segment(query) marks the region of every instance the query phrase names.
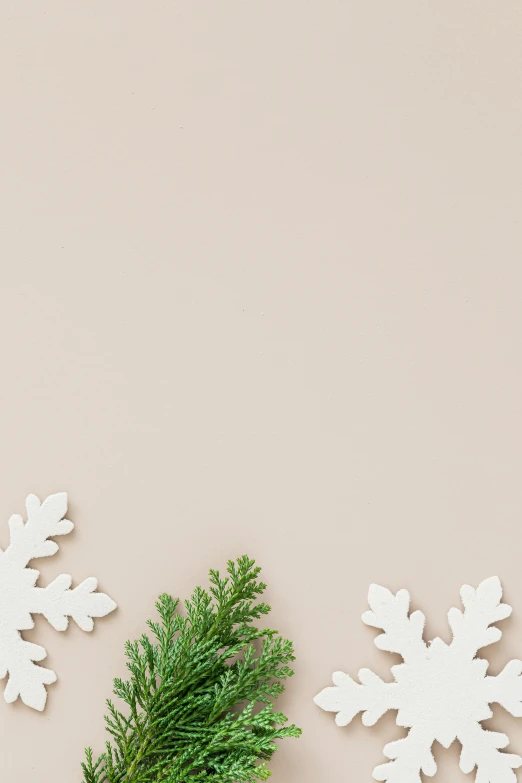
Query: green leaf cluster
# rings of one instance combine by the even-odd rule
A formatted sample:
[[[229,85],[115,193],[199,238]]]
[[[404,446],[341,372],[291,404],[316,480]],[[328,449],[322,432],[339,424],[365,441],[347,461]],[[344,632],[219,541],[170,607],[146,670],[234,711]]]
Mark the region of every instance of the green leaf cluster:
[[[114,694],[125,703],[121,711],[108,699],[107,729],[113,737],[97,760],[89,747],[83,765],[83,783],[199,783],[251,783],[269,778],[267,763],[277,748],[276,742],[283,737],[298,737],[301,731],[273,708],[273,701],[284,689],[283,682],[294,673],[289,666],[294,659],[293,645],[273,630],[258,628],[258,620],[270,611],[270,606],[258,600],[266,586],[258,579],[260,571],[253,560],[245,556],[228,562],[227,575],[222,578],[218,571],[211,570],[209,591],[197,587],[185,605],[185,615],[178,613],[178,601],[165,594],[156,603],[161,622],[148,621],[152,639],[144,633],[139,641],[125,643],[129,679],[114,681]]]

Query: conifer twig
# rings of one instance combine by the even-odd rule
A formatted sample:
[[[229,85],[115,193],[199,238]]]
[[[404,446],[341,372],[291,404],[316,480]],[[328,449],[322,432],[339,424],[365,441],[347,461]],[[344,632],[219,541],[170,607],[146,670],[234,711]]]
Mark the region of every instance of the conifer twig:
[[[289,665],[294,659],[293,644],[271,629],[258,629],[254,623],[270,611],[270,607],[258,600],[266,586],[258,580],[260,569],[247,556],[228,562],[227,575],[222,578],[218,571],[211,570],[209,591],[197,587],[185,603],[186,617],[177,612],[178,601],[163,593],[156,604],[161,622],[148,621],[153,640],[144,634],[139,641],[127,642],[125,648],[130,675],[128,680],[114,680],[114,694],[127,705],[122,713],[111,700],[107,701],[106,727],[112,738],[96,760],[88,747],[83,765],[83,783],[251,783],[269,778],[268,763],[282,737],[298,737],[301,731],[274,708],[272,702],[284,689],[283,681],[294,673]]]

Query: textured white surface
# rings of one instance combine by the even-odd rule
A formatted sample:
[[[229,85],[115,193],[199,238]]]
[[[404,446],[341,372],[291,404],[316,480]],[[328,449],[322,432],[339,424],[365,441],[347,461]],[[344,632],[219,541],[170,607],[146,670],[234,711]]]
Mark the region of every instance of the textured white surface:
[[[96,592],[97,580],[90,576],[71,591],[72,577],[65,574],[59,576],[45,588],[35,586],[40,572],[27,567],[30,560],[56,554],[59,545],[49,537],[70,533],[74,524],[64,518],[67,508],[67,493],[50,495],[43,503],[33,494],[26,499],[27,523],[17,514],[9,519],[10,544],[5,551],[0,549],[0,678],[9,675],[3,698],[8,702],[13,702],[20,696],[23,702],[34,709],[41,710],[45,707],[47,692],[45,686],[56,681],[56,673],[36,664],[46,657],[46,650],[41,646],[23,640],[19,631],[32,628],[34,624],[32,614],[41,613],[57,631],[65,631],[68,625],[68,618],[72,617],[82,630],[91,631],[94,625],[93,617],[102,617],[116,608],[116,603],[107,595]]]
[[[402,655],[404,663],[391,667],[395,682],[386,683],[368,668],[359,670],[360,685],[342,671],[333,674],[334,687],[327,687],[315,697],[315,702],[324,710],[336,712],[336,725],[345,726],[361,711],[363,724],[371,727],[388,710],[397,710],[397,725],[411,729],[406,737],[385,746],[384,753],[392,761],[374,768],[374,779],[391,783],[419,783],[422,775],[433,776],[437,768],[430,748],[436,739],[447,749],[456,738],[462,745],[460,765],[462,771],[468,773],[477,768],[476,783],[506,783],[517,779],[513,769],[522,765],[520,756],[500,751],[509,743],[507,735],[485,730],[479,722],[492,717],[490,703],[499,703],[514,716],[522,717],[522,661],[511,660],[497,677],[486,676],[488,661],[475,657],[478,650],[501,639],[502,631],[490,625],[511,615],[511,607],[501,603],[502,587],[497,576],[482,582],[477,589],[465,585],[460,589],[464,612],[453,607],[447,615],[454,639],[449,646],[438,637],[428,644],[423,640],[425,617],[419,610],[409,615],[410,595],[405,589],[394,595],[385,587],[370,585],[368,600],[371,610],[361,616],[365,623],[385,631],[374,640],[377,648]]]

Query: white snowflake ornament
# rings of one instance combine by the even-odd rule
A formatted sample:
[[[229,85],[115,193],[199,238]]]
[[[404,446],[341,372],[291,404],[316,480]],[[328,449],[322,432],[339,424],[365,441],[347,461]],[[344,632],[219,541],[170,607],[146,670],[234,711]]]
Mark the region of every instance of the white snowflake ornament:
[[[425,616],[418,610],[409,615],[410,595],[405,589],[395,595],[385,588],[374,584],[370,586],[368,600],[371,610],[363,613],[362,622],[385,631],[374,639],[378,649],[400,654],[405,662],[391,668],[395,682],[385,682],[369,669],[361,669],[358,675],[361,685],[343,672],[333,674],[334,687],[327,687],[313,699],[324,710],[335,712],[337,725],[345,726],[361,711],[363,725],[372,726],[387,710],[397,710],[397,724],[410,730],[406,737],[385,746],[384,753],[391,761],[374,768],[373,779],[390,783],[421,783],[421,772],[432,777],[437,769],[431,748],[435,739],[447,749],[456,738],[461,744],[460,769],[466,774],[477,768],[476,783],[511,783],[517,779],[513,769],[522,765],[521,756],[500,751],[510,743],[505,734],[485,730],[479,723],[493,716],[489,704],[498,703],[514,716],[522,718],[522,661],[511,660],[498,676],[486,676],[488,661],[475,657],[478,650],[501,639],[502,632],[491,625],[511,615],[511,606],[501,603],[502,587],[497,576],[482,582],[476,590],[466,585],[460,589],[464,612],[454,607],[447,613],[453,638],[449,646],[438,637],[428,644],[423,639]]]
[[[94,623],[92,618],[105,616],[116,608],[116,603],[107,595],[96,592],[97,580],[92,577],[86,579],[74,589],[70,590],[72,577],[63,573],[45,588],[35,586],[40,572],[27,567],[30,560],[55,554],[59,547],[50,537],[69,534],[75,525],[64,517],[67,510],[67,493],[51,494],[43,503],[33,494],[26,499],[27,523],[17,514],[9,519],[10,544],[5,551],[0,548],[0,678],[9,675],[4,694],[6,702],[14,702],[19,696],[26,705],[40,711],[44,709],[47,693],[45,686],[57,680],[55,672],[35,664],[47,655],[44,647],[25,641],[19,632],[34,627],[32,613],[42,614],[57,631],[65,631],[68,625],[68,618],[72,617],[82,630],[92,631]]]

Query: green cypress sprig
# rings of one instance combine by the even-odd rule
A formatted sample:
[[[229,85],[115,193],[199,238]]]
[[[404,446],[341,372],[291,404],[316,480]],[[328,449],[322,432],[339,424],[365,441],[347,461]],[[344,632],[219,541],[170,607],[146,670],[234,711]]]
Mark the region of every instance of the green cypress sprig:
[[[161,622],[148,621],[152,639],[144,633],[139,641],[127,642],[125,648],[130,678],[114,680],[114,694],[127,705],[122,713],[111,700],[107,701],[106,727],[112,738],[96,760],[88,747],[83,765],[83,783],[244,783],[267,779],[270,774],[267,764],[277,747],[276,742],[281,738],[299,736],[300,730],[274,709],[272,702],[284,689],[283,681],[294,673],[289,665],[294,659],[293,644],[271,629],[259,629],[255,623],[270,611],[270,606],[258,600],[267,586],[258,580],[260,569],[254,561],[244,556],[228,562],[227,575],[222,578],[218,571],[211,570],[209,591],[197,587],[185,605],[185,616],[178,613],[178,600],[163,594],[156,604]]]

